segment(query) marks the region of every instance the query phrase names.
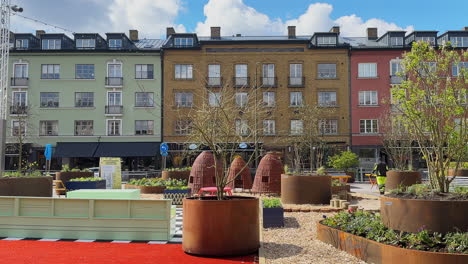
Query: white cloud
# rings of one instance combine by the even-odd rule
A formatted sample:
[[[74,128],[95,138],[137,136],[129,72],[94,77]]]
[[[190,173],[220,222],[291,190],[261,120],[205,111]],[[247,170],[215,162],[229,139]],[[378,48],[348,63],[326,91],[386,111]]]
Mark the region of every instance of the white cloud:
[[[210,26],[220,26],[222,35],[232,35],[238,33],[246,35],[277,35],[287,33],[287,25],[295,25],[297,34],[300,35],[310,35],[316,32],[327,31],[333,26],[337,25],[341,27],[341,35],[355,37],[366,36],[366,27],[377,27],[380,35],[389,30],[403,30],[412,31],[414,27],[410,26],[403,28],[393,23],[375,18],[364,21],[359,17],[354,14],[340,17],[334,20],[331,16],[333,9],[332,5],[325,3],[316,3],[310,4],[305,12],[296,18],[288,20],[284,22],[279,18],[272,18],[243,3],[243,0],[210,0],[204,7],[204,14],[206,18],[204,22],[198,22],[196,32],[200,35],[206,36],[210,34]]]

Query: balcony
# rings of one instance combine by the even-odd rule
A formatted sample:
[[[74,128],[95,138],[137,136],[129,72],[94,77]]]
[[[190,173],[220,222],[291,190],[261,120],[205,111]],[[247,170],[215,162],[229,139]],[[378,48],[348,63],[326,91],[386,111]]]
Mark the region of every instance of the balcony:
[[[234,87],[239,88],[246,88],[250,87],[250,77],[233,77],[233,79]]]
[[[28,106],[20,105],[13,105],[15,106],[10,106],[10,114],[13,115],[26,115],[28,111]]]
[[[105,84],[106,86],[115,87],[122,87],[123,85],[123,77],[106,77],[105,80]]]
[[[16,77],[12,77],[11,80],[11,86],[14,87],[28,87],[29,83],[29,78],[20,77],[22,78]]]
[[[207,77],[206,80],[206,86],[209,87],[221,87],[222,85],[222,78],[220,77]]]
[[[405,78],[400,76],[395,75],[391,75],[390,78],[391,85],[392,84],[401,84],[402,82]]]
[[[305,77],[288,77],[288,87],[292,87],[297,88],[304,87],[305,85]]]
[[[277,77],[262,77],[262,87],[267,88],[273,88],[277,87]]]
[[[123,105],[106,105],[105,108],[105,114],[108,115],[122,115],[123,113]]]

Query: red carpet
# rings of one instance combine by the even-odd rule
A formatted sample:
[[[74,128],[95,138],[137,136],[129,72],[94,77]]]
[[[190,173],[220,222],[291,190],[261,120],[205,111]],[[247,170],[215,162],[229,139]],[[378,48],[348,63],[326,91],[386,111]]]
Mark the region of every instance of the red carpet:
[[[15,264],[19,263],[30,264],[100,264],[110,263],[115,264],[131,263],[144,264],[148,263],[155,264],[231,264],[237,263],[256,263],[253,255],[244,257],[224,258],[204,258],[188,255],[183,252],[181,244],[166,244],[110,243],[62,242],[32,241],[0,241],[0,263],[5,264]]]

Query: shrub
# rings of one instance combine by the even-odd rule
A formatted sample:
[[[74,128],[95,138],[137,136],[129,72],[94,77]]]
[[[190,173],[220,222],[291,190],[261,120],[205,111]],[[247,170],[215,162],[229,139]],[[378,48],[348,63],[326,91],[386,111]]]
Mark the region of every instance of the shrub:
[[[75,178],[70,180],[70,181],[74,182],[78,182],[95,181],[100,181],[104,180],[104,179],[97,177],[81,177],[79,178]]]
[[[279,198],[266,198],[262,200],[263,204],[263,208],[282,208],[282,206],[281,202]]]
[[[342,170],[346,172],[351,168],[355,167],[359,165],[359,161],[358,156],[354,153],[350,151],[344,151],[339,154],[330,157],[328,163],[329,166],[334,168],[338,170]]]
[[[322,166],[317,169],[316,174],[320,176],[324,176],[328,174],[327,173],[326,170],[324,166]]]
[[[191,167],[181,167],[179,168],[167,168],[163,170],[166,171],[170,171],[168,172],[177,171],[191,171]]]
[[[346,183],[342,182],[337,179],[333,179],[332,181],[332,185],[333,187],[344,186],[346,185]]]
[[[17,171],[9,172],[5,172],[2,177],[14,178],[29,177],[42,177],[43,175],[41,171],[39,171],[35,170],[37,171],[25,172],[24,173]]]

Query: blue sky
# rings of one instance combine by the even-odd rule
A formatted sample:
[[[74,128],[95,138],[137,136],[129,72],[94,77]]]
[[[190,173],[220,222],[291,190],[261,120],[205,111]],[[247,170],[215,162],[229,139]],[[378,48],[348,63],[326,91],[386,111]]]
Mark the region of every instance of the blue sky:
[[[66,28],[76,32],[126,32],[130,29],[139,29],[141,37],[154,38],[164,37],[165,28],[169,26],[175,27],[178,32],[196,32],[202,35],[208,35],[210,26],[221,26],[223,36],[238,33],[246,35],[272,35],[285,34],[287,25],[296,25],[298,34],[309,35],[317,31],[327,31],[332,26],[342,26],[342,35],[355,36],[365,36],[365,27],[379,27],[379,35],[388,30],[403,29],[408,31],[417,30],[458,30],[468,25],[467,13],[468,7],[468,0],[416,0],[334,0],[322,1],[298,0],[132,0],[12,0],[12,3],[22,6],[25,10],[23,15]],[[32,32],[36,29],[44,29],[49,32],[60,32],[61,30],[17,17],[12,19],[12,29],[16,32]]]

